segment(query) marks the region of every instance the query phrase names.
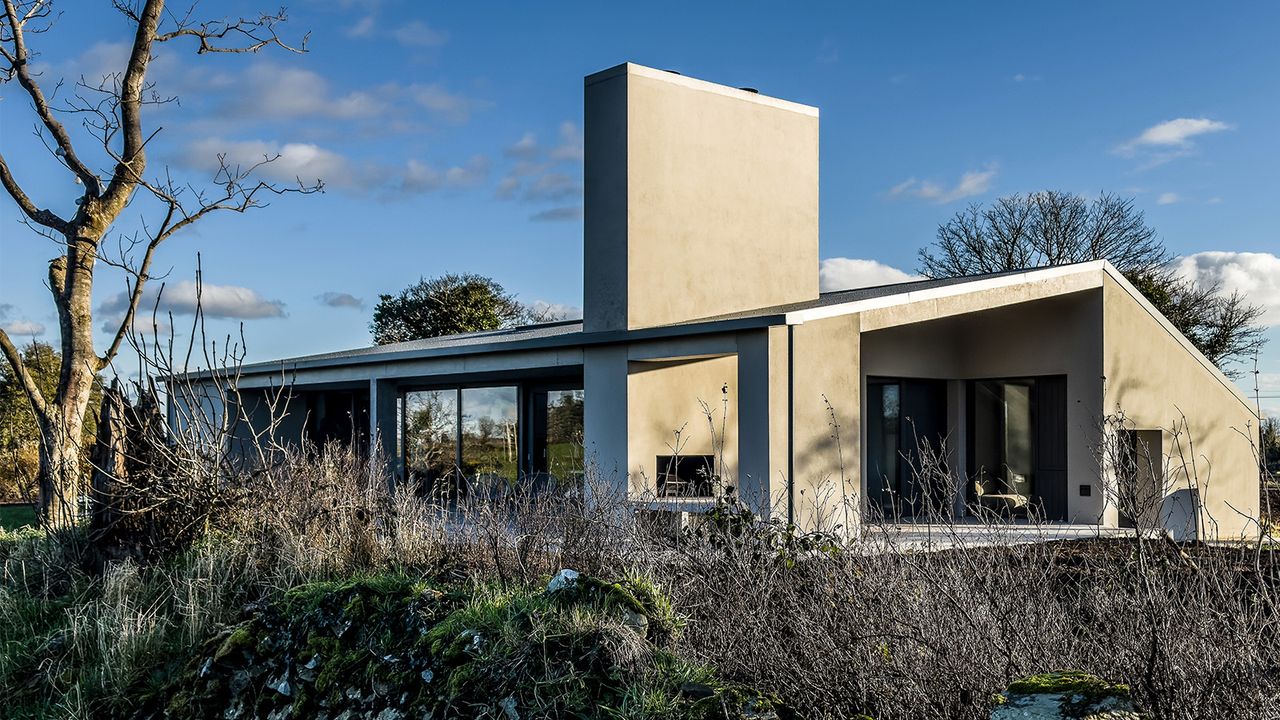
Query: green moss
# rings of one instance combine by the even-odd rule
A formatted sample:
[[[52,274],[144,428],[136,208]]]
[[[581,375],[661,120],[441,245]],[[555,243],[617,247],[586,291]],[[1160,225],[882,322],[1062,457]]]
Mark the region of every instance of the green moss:
[[[1109,697],[1130,697],[1130,689],[1128,685],[1107,682],[1093,675],[1078,670],[1064,670],[1040,674],[1017,680],[1010,684],[1007,690],[1007,695],[1054,694],[1071,694],[1081,696],[1087,700],[1091,701]]]
[[[673,651],[670,635],[680,622],[674,608],[660,588],[640,577],[628,577],[615,582],[585,577],[573,591],[548,596],[540,586],[441,588],[398,574],[312,584],[295,589],[210,645],[188,667],[188,672],[167,694],[204,710],[173,714],[174,718],[215,716],[239,701],[260,717],[288,708],[295,717],[339,714],[345,709],[360,714],[376,707],[394,707],[410,717],[427,715],[500,716],[494,698],[512,698],[522,717],[698,718],[743,717],[775,707],[778,700],[720,680],[710,668],[681,659]],[[265,690],[283,679],[290,683],[289,695]],[[255,646],[256,652],[237,652]]]
[[[256,646],[257,635],[254,631],[252,622],[246,622],[236,627],[223,641],[219,646],[213,657],[215,662],[221,662],[233,653],[247,649],[251,646]]]

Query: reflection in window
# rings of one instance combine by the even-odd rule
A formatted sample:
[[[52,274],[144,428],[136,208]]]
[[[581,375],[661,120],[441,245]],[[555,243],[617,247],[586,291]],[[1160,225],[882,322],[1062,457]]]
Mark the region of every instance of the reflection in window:
[[[546,469],[552,477],[561,480],[577,480],[582,477],[584,469],[583,417],[584,390],[548,391],[546,405],[546,436],[545,447]]]
[[[869,491],[869,502],[887,517],[895,515],[895,497],[899,484],[900,452],[900,385],[896,383],[877,383],[868,384],[869,427],[868,431]]]
[[[991,509],[1002,511],[1024,511],[1031,501],[1034,475],[1033,381],[982,381],[974,383],[973,425],[971,429],[973,440],[973,463],[976,475],[974,488],[979,503]]]
[[[439,488],[441,478],[452,477],[456,468],[457,430],[457,390],[433,390],[406,393],[404,400],[404,445],[405,461],[408,477],[429,491]]]
[[[493,387],[489,388],[468,388],[462,390],[462,414],[461,418],[462,456],[460,466],[468,485],[496,485],[499,479],[513,485],[518,476],[519,460],[517,449],[517,411],[518,396],[516,387]]]

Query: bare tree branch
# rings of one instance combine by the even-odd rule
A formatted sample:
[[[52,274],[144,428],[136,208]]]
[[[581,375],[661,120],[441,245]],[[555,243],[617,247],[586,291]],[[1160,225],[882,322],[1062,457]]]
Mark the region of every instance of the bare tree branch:
[[[183,22],[174,30],[156,36],[156,42],[164,42],[183,37],[193,37],[199,40],[198,54],[213,53],[255,53],[269,46],[276,46],[294,53],[305,53],[309,34],[305,35],[301,44],[295,47],[284,42],[275,31],[275,25],[288,19],[282,8],[277,14],[261,14],[257,19],[240,18],[235,21],[213,21],[191,26]],[[220,40],[238,37],[249,44],[238,46],[222,46],[215,43]]]
[[[20,351],[12,342],[7,332],[0,327],[0,348],[14,372],[15,377],[21,385],[26,396],[36,414],[43,420],[48,417],[48,409],[47,404],[33,377],[26,367]]]
[[[10,76],[15,77],[30,97],[38,117],[54,139],[62,153],[61,157],[66,164],[84,184],[86,196],[97,197],[101,191],[99,179],[77,155],[67,130],[55,116],[41,88],[31,77],[28,52],[25,40],[24,25],[37,14],[44,2],[37,2],[20,18],[14,0],[3,0],[13,49],[11,53],[6,50],[6,56],[9,66],[6,70]]]
[[[0,154],[0,182],[22,211],[31,221],[60,232],[65,232],[68,222],[49,210],[38,208],[22,189],[13,176],[4,157]]]

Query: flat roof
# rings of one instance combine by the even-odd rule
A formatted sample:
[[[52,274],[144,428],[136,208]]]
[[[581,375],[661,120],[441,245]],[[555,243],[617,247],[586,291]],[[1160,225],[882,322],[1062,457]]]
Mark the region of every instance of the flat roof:
[[[1035,280],[1040,276],[1099,269],[1099,262],[1074,265],[937,279],[923,279],[883,285],[822,293],[813,300],[761,308],[670,325],[640,329],[584,332],[582,320],[567,320],[494,330],[460,334],[251,363],[239,368],[241,376],[279,372],[283,367],[292,370],[417,360],[440,357],[611,344],[694,335],[720,333],[801,322],[814,313],[826,315],[858,311],[863,304],[893,298],[907,299],[925,292],[950,288],[961,293],[969,289],[957,287],[976,283],[975,291],[988,287],[992,280],[1014,283]],[[190,380],[207,376],[207,370],[186,374]]]

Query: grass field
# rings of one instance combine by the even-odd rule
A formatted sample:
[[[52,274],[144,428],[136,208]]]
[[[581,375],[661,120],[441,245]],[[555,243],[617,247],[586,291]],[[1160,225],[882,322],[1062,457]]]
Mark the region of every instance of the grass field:
[[[34,525],[36,521],[36,515],[33,506],[25,504],[0,505],[0,529],[11,530],[26,525]]]

